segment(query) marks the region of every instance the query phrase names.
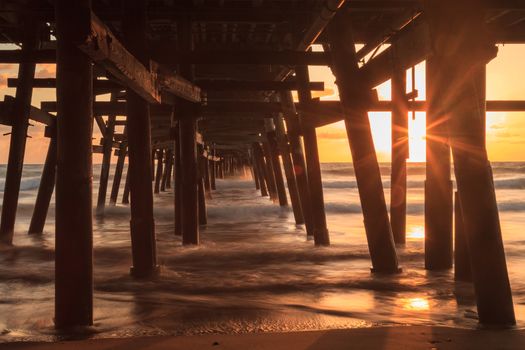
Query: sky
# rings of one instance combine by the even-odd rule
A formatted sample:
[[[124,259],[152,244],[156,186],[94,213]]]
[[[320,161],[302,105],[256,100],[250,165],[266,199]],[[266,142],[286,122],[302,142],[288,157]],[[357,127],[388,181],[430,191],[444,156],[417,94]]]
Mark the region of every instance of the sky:
[[[500,45],[498,56],[487,65],[487,100],[525,100],[525,45]],[[490,161],[525,161],[525,112],[514,112],[510,113],[487,113],[487,146]],[[339,122],[317,129],[320,158],[321,162],[348,162],[352,160],[343,122]],[[391,138],[390,113],[368,113],[379,161],[387,163],[390,159]],[[415,118],[409,117],[410,161],[424,161],[425,151],[425,113],[417,112]],[[47,150],[48,140],[43,135],[44,126],[36,124],[29,128],[25,159],[27,164],[43,163]],[[338,93],[331,70],[326,67],[310,67],[310,80],[325,82],[325,91],[317,95],[323,100],[339,100]],[[5,95],[15,96],[15,89],[6,87],[8,77],[16,77],[18,66],[13,64],[0,64],[0,97],[3,101]],[[7,162],[9,146],[9,137],[10,127],[0,126],[0,165]],[[38,108],[41,101],[56,101],[54,89],[34,89],[32,104]],[[424,62],[416,66],[416,88],[419,92],[418,100],[425,100],[425,81]],[[55,76],[55,64],[50,64],[37,64],[36,78],[49,78]],[[390,100],[390,82],[386,82],[377,88],[380,99]],[[410,71],[407,71],[407,90],[412,91]],[[95,125],[93,138],[100,139],[100,134]],[[94,155],[94,163],[100,163],[100,155]],[[10,49],[5,44],[0,49]]]

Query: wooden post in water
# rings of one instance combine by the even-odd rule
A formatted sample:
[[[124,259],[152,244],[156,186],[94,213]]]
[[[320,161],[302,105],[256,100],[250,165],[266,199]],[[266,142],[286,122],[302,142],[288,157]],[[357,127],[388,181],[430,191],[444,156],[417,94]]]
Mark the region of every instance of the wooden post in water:
[[[269,119],[265,119],[266,131],[266,135],[268,144],[269,154],[271,160],[278,198],[280,206],[288,206],[286,191],[281,166],[279,159],[279,150],[276,138],[275,126],[272,119],[267,118]]]
[[[485,123],[486,113],[484,69],[486,64],[497,55],[497,49],[491,39],[485,20],[486,9],[476,0],[448,1],[444,7],[442,1],[433,0],[426,3],[430,30],[435,52],[433,59],[439,60],[444,71],[449,72],[448,89],[451,98],[446,100],[446,107],[450,109],[450,117],[447,121],[454,162],[454,169],[471,263],[472,275],[475,290],[479,320],[481,324],[502,326],[515,325],[515,319],[512,296],[508,274],[491,167],[485,145]]]
[[[285,112],[283,116],[286,122],[288,137],[290,144],[290,151],[292,159],[294,174],[296,179],[299,198],[302,212],[305,223],[305,227],[307,232],[307,236],[313,236],[314,230],[313,219],[311,213],[311,200],[305,161],[303,151],[303,147],[300,135],[300,130],[299,121],[295,110],[295,106],[291,92],[281,92],[281,103],[286,111],[293,111],[291,112]]]
[[[254,167],[258,175],[259,182],[261,194],[261,196],[265,197],[269,195],[266,184],[266,176],[265,167],[263,164],[264,160],[260,152],[260,145],[257,143],[253,143],[252,147],[253,153],[253,157]]]
[[[392,130],[391,181],[390,206],[391,225],[395,244],[406,244],[406,227],[407,183],[407,159],[409,155],[408,130],[408,102],[406,94],[406,69],[395,67],[392,78],[392,102],[393,106],[391,122]]]
[[[173,161],[173,155],[171,150],[170,149],[166,149],[165,154],[165,164],[164,171],[162,177],[160,189],[162,192],[166,191],[166,188],[170,188],[168,186],[168,182],[171,176],[171,172]]]
[[[351,152],[364,218],[364,223],[372,264],[372,272],[395,273],[399,272],[398,262],[382,184],[380,171],[373,141],[367,112],[371,101],[371,86],[364,80],[359,72],[358,62],[354,45],[350,44],[354,42],[350,24],[344,14],[338,14],[331,24],[329,31],[329,37],[332,59],[332,68],[338,85],[341,102],[345,119],[345,124]]]
[[[282,159],[290,197],[296,225],[300,225],[304,224],[304,220],[295,176],[286,133],[285,131],[283,119],[281,114],[274,114],[274,122],[276,129],[276,135],[279,151]]]
[[[35,205],[28,232],[30,234],[41,234],[43,231],[51,199],[55,185],[56,173],[57,153],[56,130],[56,124],[46,127],[46,135],[48,135],[50,139],[46,158],[39,186],[38,194],[37,195]]]
[[[0,242],[10,245],[12,244],[16,217],[25,150],[31,104],[35,66],[35,62],[24,62],[19,64],[18,73],[18,83],[14,103],[8,161],[7,166],[0,224]],[[30,52],[38,47],[39,43],[39,24],[29,14],[24,14],[22,21],[23,28],[22,33],[23,37],[22,50],[23,54]],[[32,5],[28,2],[28,6]]]
[[[452,267],[453,261],[453,188],[451,178],[451,158],[448,134],[447,121],[450,116],[446,106],[449,105],[450,73],[439,59],[431,56],[426,62],[427,105],[426,124],[426,169],[425,192],[425,269],[432,270],[448,269]]]
[[[129,204],[130,202],[130,180],[129,163],[128,166],[125,181],[125,185],[123,191],[122,205],[123,204]]]
[[[253,150],[253,147],[250,153],[250,159],[252,163],[253,178],[255,185],[256,190],[260,190],[261,189],[260,184],[260,176],[258,172],[258,169]]]
[[[110,204],[114,206],[116,204],[120,187],[124,165],[126,157],[127,151],[127,142],[123,141],[119,145],[118,156],[114,174],[112,188],[110,198]]]
[[[330,240],[326,220],[322,182],[316,131],[314,127],[303,127],[304,148],[305,152],[306,166],[311,202],[311,211],[314,230],[314,241],[316,245],[330,245]],[[299,102],[302,106],[303,110],[308,110],[308,107],[312,102],[311,92],[308,86],[309,83],[308,66],[296,66],[295,70],[297,78],[301,84],[298,91],[299,97]]]
[[[202,162],[203,166],[202,167],[203,175],[204,187],[207,198],[211,199],[211,182],[210,169],[209,162],[208,158],[203,156]]]
[[[115,128],[116,115],[109,115],[108,120],[106,124],[105,132],[103,136],[103,157],[100,176],[98,197],[97,204],[97,214],[103,214],[105,206],[106,200],[108,182],[111,163],[112,150],[113,144],[113,140]],[[116,100],[115,99],[112,95],[112,100]]]
[[[154,193],[156,194],[160,193],[160,187],[162,179],[163,174],[163,170],[164,150],[161,148],[159,148],[156,153],[157,155],[157,165],[155,181],[154,189]]]
[[[278,199],[277,188],[271,156],[271,151],[269,146],[268,141],[262,142],[262,152],[264,159],[264,163],[266,167],[266,175],[267,185],[270,197],[270,199],[275,203]]]
[[[178,236],[182,236],[182,176],[181,163],[180,142],[180,138],[179,125],[178,123],[174,130],[174,170],[175,174],[174,181],[174,200],[175,218],[174,233]]]
[[[158,274],[159,269],[157,264],[156,249],[155,226],[153,212],[153,193],[151,185],[152,179],[151,134],[149,103],[132,90],[128,88],[127,95],[127,126],[129,167],[128,168],[131,203],[131,235],[133,266],[130,271],[133,276],[140,278],[145,278]],[[124,38],[126,42],[126,48],[147,66],[149,64],[146,45],[146,29],[147,0],[138,0],[136,1],[127,1],[123,3],[123,14],[122,29]]]
[[[77,48],[76,44],[83,41],[90,34],[91,22],[91,0],[81,0],[73,2],[67,0],[55,0],[55,9],[57,48],[57,81],[56,85],[57,103],[57,160],[56,179],[55,294],[55,326],[60,329],[82,326],[89,326],[93,324],[93,270],[92,215],[92,150],[93,96],[92,85],[93,77],[91,60]]]
[[[455,280],[460,281],[472,282],[472,277],[470,256],[468,248],[466,233],[463,218],[461,204],[458,192],[456,190],[455,197],[455,229],[454,240],[455,244],[454,255],[454,274]]]
[[[217,163],[215,159],[216,155],[216,151],[214,146],[212,149],[212,153],[214,158],[213,160],[210,160],[210,165],[209,163],[210,169],[210,176],[211,186],[211,190],[216,190],[216,179],[217,167]]]
[[[198,192],[199,183],[197,145],[196,133],[197,131],[197,106],[190,102],[181,100],[179,105],[181,110],[179,122],[180,151],[181,159],[181,208],[182,230],[182,241],[184,245],[195,244],[199,244],[199,190]],[[180,49],[190,51],[193,49],[191,22],[189,19],[184,19],[179,22],[179,29]],[[180,64],[180,72],[182,76],[189,80],[193,80],[193,72],[191,64]]]
[[[203,155],[203,151],[204,149],[202,145],[198,145],[198,167],[199,165],[198,174],[198,202],[199,224],[202,225],[207,225],[206,197],[206,174],[205,176],[206,168],[206,164],[207,160]]]

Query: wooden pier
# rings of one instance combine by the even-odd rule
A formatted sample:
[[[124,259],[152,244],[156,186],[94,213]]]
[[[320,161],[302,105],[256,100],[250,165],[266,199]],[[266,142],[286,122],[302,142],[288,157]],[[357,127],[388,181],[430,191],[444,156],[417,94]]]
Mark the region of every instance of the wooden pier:
[[[277,205],[292,207],[296,225],[305,225],[305,236],[312,236],[315,246],[329,246],[330,234],[326,218],[316,128],[338,121],[344,121],[355,170],[373,272],[383,274],[401,273],[395,245],[405,243],[409,111],[427,112],[427,155],[425,193],[425,267],[430,270],[451,269],[456,258],[458,279],[472,281],[475,289],[480,323],[488,325],[514,325],[515,319],[491,170],[485,145],[485,111],[525,111],[525,101],[485,101],[485,65],[497,56],[497,43],[525,43],[525,2],[512,0],[401,0],[212,1],[82,0],[5,0],[0,3],[0,43],[13,44],[0,52],[0,63],[19,63],[18,76],[9,78],[7,86],[16,88],[16,95],[0,102],[0,123],[12,127],[0,227],[0,242],[16,245],[14,231],[29,121],[44,124],[50,143],[29,233],[41,235],[53,190],[56,202],[56,328],[67,328],[93,324],[93,248],[92,153],[103,153],[96,213],[103,216],[106,206],[119,204],[119,189],[125,180],[122,203],[130,203],[131,274],[137,278],[152,278],[162,273],[157,265],[153,194],[174,188],[175,232],[185,245],[199,245],[199,228],[207,223],[206,201],[212,201],[217,179],[253,174],[254,186]],[[389,213],[368,118],[368,111],[392,111],[392,187]],[[309,81],[308,66],[330,66],[339,89],[340,101],[322,101],[312,98],[312,91],[324,91],[324,82]],[[426,60],[427,101],[413,101],[417,91],[406,94],[406,71]],[[56,99],[31,107],[32,88],[56,89]],[[41,63],[56,63],[57,78],[35,79],[35,65]],[[392,101],[378,101],[375,87],[392,79]],[[455,211],[452,181],[452,161],[457,187]],[[103,139],[93,141],[93,124],[100,129]],[[453,220],[456,214],[456,251],[453,245]],[[112,155],[119,157],[112,171]],[[377,55],[378,47],[389,45]],[[324,50],[310,50],[314,44]]]

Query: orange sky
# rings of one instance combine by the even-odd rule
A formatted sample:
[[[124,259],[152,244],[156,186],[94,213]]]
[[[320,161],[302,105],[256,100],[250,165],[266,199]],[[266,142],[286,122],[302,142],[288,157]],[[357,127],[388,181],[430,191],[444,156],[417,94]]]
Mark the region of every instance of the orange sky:
[[[487,98],[494,100],[525,100],[525,45],[500,45],[498,57],[487,66]],[[525,161],[525,113],[487,113],[487,145],[489,152],[489,158],[493,161]],[[322,162],[349,162],[351,158],[343,123],[339,122],[316,130],[319,140],[320,158]],[[390,113],[370,113],[370,121],[379,161],[390,161]],[[425,145],[424,137],[425,119],[424,113],[417,113],[416,118],[409,121],[411,161],[424,161]],[[45,158],[48,140],[43,137],[43,127],[38,125],[29,128],[29,136],[26,152],[26,163],[42,163]],[[310,76],[312,81],[325,81],[326,90],[322,99],[338,99],[334,78],[328,68],[311,67]],[[17,75],[17,65],[0,64],[0,97],[15,94],[15,90],[6,88],[6,79]],[[6,163],[9,149],[9,136],[1,136],[10,131],[10,127],[0,126],[0,164]],[[39,107],[41,101],[55,100],[54,89],[35,89],[32,104]],[[424,63],[417,66],[416,87],[419,91],[419,99],[424,100]],[[49,64],[37,65],[37,78],[54,77],[56,66]],[[388,81],[377,89],[381,99],[390,99],[390,85]],[[94,138],[100,137],[96,126]],[[94,161],[99,163],[100,157],[96,154]],[[8,49],[6,45],[0,45],[0,49]]]

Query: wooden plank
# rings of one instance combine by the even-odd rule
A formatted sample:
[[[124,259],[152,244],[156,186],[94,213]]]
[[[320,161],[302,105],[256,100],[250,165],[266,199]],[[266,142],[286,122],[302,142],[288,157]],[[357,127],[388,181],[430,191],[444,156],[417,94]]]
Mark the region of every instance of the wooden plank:
[[[210,91],[280,91],[297,90],[298,86],[297,81],[250,81],[228,80],[197,80],[196,82],[202,89]],[[325,87],[323,82],[310,82],[308,85],[311,91],[324,91]]]
[[[13,96],[6,95],[3,102],[0,102],[0,124],[11,125],[12,121],[12,110],[15,100]],[[52,125],[55,120],[55,116],[40,109],[31,105],[29,119],[36,122],[46,125]]]
[[[32,50],[31,52],[23,53],[22,50],[0,50],[0,63],[8,64],[29,63],[56,63],[56,50],[52,49],[47,49],[45,50]]]

